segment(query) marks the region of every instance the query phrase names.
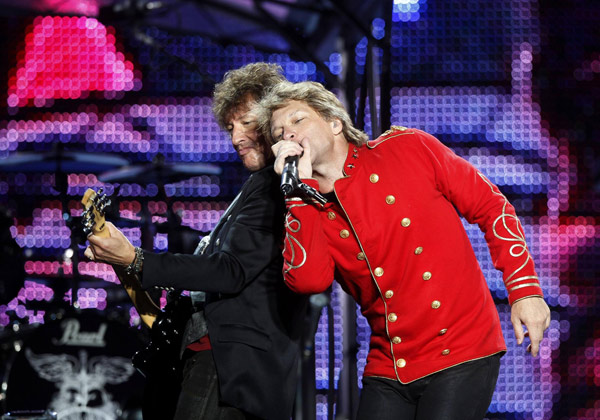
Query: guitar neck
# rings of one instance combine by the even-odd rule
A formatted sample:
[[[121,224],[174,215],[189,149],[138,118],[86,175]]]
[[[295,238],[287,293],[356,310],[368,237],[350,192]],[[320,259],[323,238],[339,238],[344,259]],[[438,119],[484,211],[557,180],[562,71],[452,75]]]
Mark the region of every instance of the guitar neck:
[[[110,233],[106,227],[105,222],[103,219],[102,222],[100,226],[96,227],[93,228],[93,234],[97,236],[105,238],[110,237]]]
[[[142,289],[140,279],[135,275],[128,275],[125,271],[123,267],[113,266],[113,269],[129,296],[140,316],[142,320],[148,327],[152,327],[153,324],[161,310],[154,302],[146,291]],[[107,228],[103,208],[98,208],[98,198],[96,192],[91,189],[87,189],[81,201],[85,209],[89,214],[89,220],[86,225],[90,233],[97,236],[105,238],[110,237],[110,233]]]
[[[113,269],[130,298],[139,314],[142,322],[151,328],[158,315],[161,311],[159,307],[154,302],[146,291],[141,288],[141,284],[137,275],[128,275],[125,271],[123,267],[113,266]]]

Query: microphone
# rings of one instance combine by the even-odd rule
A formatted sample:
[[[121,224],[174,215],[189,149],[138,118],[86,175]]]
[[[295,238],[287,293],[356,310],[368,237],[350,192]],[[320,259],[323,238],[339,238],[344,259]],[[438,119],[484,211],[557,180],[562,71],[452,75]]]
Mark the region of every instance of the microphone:
[[[297,187],[299,174],[298,173],[298,165],[299,155],[291,156],[286,158],[281,176],[281,181],[280,188],[284,195],[288,195]]]

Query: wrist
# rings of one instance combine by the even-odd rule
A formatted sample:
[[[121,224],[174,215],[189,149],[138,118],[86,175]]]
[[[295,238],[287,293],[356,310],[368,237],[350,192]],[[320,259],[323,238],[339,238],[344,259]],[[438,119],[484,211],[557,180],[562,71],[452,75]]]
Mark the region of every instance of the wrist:
[[[134,264],[136,259],[136,247],[130,244],[127,248],[127,252],[125,253],[126,257],[121,264],[122,265],[126,267]]]
[[[509,303],[512,307],[515,303],[528,299],[533,298],[539,298],[543,300],[543,295],[528,295],[530,296],[526,296],[518,298]]]
[[[128,275],[132,275],[139,274],[142,269],[144,256],[143,251],[140,247],[134,247],[134,257],[131,263],[125,267],[125,271]]]

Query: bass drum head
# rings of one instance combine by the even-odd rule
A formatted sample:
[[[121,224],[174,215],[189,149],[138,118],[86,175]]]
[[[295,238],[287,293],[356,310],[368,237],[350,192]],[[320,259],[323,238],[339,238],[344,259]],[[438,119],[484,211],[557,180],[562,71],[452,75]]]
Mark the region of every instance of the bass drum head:
[[[144,377],[132,367],[131,356],[144,345],[139,332],[122,322],[110,320],[93,309],[64,315],[60,320],[52,321],[40,326],[21,340],[17,338],[13,346],[15,350],[8,358],[2,385],[4,393],[3,411],[42,409],[47,409],[57,412],[59,420],[113,420],[138,417],[131,413],[140,412],[144,383]]]

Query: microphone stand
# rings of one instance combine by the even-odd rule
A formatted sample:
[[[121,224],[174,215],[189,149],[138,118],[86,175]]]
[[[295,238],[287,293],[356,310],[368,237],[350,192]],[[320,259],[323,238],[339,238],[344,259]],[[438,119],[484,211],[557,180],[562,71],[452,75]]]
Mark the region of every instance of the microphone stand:
[[[326,198],[322,195],[315,189],[304,183],[300,182],[298,182],[297,187],[297,189],[300,189],[306,195],[314,199],[320,203],[321,205],[325,205],[328,202]]]
[[[291,178],[292,183],[287,183],[280,188],[284,196],[287,196],[296,190],[300,190],[307,196],[314,199],[322,205],[325,205],[328,201],[322,194],[312,187],[304,183],[299,181],[294,177]]]

